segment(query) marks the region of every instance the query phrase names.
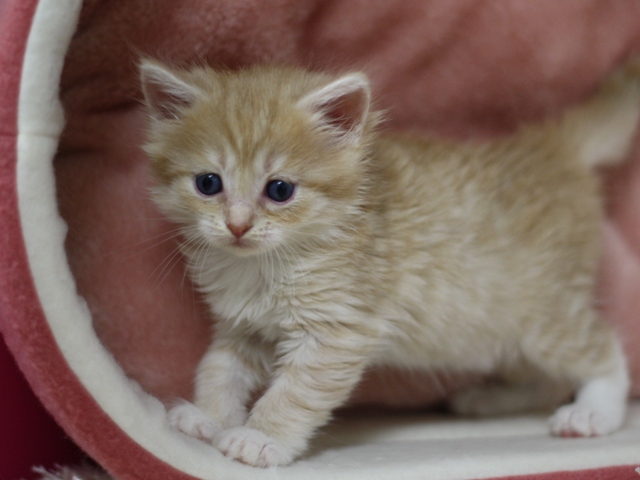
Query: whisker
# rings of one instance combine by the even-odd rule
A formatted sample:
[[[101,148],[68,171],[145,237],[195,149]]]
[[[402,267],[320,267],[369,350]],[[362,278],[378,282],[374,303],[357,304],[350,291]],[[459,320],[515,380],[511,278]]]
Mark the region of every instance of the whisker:
[[[283,275],[284,272],[288,270],[286,267],[282,258],[280,255],[279,248],[276,248],[271,250],[277,258],[280,266],[280,273],[281,271],[280,277],[281,281],[279,282],[281,285],[290,290],[286,293],[295,293],[295,290],[291,289],[290,280],[286,275]]]
[[[287,253],[286,254],[289,259],[290,263],[292,258],[295,263],[297,271],[294,271],[295,276],[292,280],[292,284],[296,289],[301,276],[304,282],[305,290],[308,291],[308,279],[306,275],[306,269],[302,265],[299,253],[295,251],[293,247],[287,243],[283,243],[282,246],[286,249]],[[297,290],[294,289],[293,293],[296,294]]]
[[[195,229],[197,227],[179,227],[169,231],[161,233],[145,239],[110,251],[104,254],[103,258],[116,254],[120,252],[133,249],[137,247],[153,241],[159,238],[163,238],[161,240],[150,245],[141,250],[138,250],[130,255],[123,258],[122,260],[126,260],[134,257],[158,246],[166,242],[174,239],[187,232],[191,229]]]
[[[171,253],[154,269],[145,282],[145,285],[155,276],[158,269],[161,269],[159,273],[157,274],[156,279],[152,285],[150,290],[155,290],[169,274],[173,267],[178,263],[173,261],[181,258],[181,249],[179,244],[177,247],[173,249]]]
[[[140,253],[144,252],[154,247],[179,236],[182,230],[178,228],[179,229],[172,230],[168,232],[164,232],[160,234],[154,236],[128,245],[111,250],[103,255],[103,258],[116,254],[120,252],[128,250],[147,243],[159,238],[166,237],[160,241],[149,246],[142,250],[136,252],[130,256],[124,258],[131,258],[136,255]]]
[[[181,284],[181,288],[182,302],[184,306],[184,298],[185,282],[189,269],[189,265],[185,266],[183,274]],[[200,249],[202,244],[206,243],[206,238],[203,234],[199,233],[194,237],[193,236],[192,241],[198,241],[200,242],[196,248]],[[195,306],[196,303],[195,295],[196,293],[196,285],[193,284],[194,279],[191,279],[192,281],[191,296],[192,294],[192,301]]]
[[[276,268],[275,261],[273,257],[273,252],[269,250],[268,252],[268,256],[266,260],[270,265],[271,273],[271,278],[270,276],[271,281],[270,284],[273,284],[273,281],[276,277]]]
[[[183,243],[178,244],[152,272],[149,277],[145,282],[145,285],[151,280],[159,269],[161,269],[156,278],[151,288],[154,290],[164,281],[171,271],[180,260],[183,247],[194,241],[188,237]]]
[[[207,257],[211,248],[211,244],[204,239],[199,245],[196,251],[197,256],[193,260],[193,266],[194,272],[198,268],[197,278],[202,278],[204,268],[206,263]]]

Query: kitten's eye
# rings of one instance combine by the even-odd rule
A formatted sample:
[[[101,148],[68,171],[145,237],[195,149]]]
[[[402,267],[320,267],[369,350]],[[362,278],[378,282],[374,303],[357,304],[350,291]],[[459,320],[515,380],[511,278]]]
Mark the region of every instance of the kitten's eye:
[[[196,176],[195,181],[197,189],[204,195],[208,196],[212,196],[222,191],[222,181],[219,175],[211,173],[207,173]]]
[[[283,202],[289,199],[292,195],[294,191],[294,186],[290,183],[280,180],[274,180],[267,183],[265,194],[271,199],[277,202]]]

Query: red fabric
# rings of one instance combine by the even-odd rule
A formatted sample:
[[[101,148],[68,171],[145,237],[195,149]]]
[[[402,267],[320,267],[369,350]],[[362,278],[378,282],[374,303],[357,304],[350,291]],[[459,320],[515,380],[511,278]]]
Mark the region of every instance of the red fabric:
[[[36,2],[15,2],[11,3],[7,0],[0,0],[0,64],[1,68],[0,73],[0,135],[15,135],[17,131],[17,103],[21,66],[21,60],[33,13]]]
[[[57,464],[72,464],[80,462],[82,454],[44,409],[29,387],[10,354],[3,340],[0,337],[0,383],[2,390],[0,397],[0,478],[10,480],[27,479],[35,477],[31,468],[40,465],[50,469]]]
[[[0,478],[10,480],[34,478],[31,468],[35,465],[50,467],[58,463],[79,461],[81,453],[42,407],[19,371],[2,338],[0,338],[0,383],[2,387],[0,397]],[[2,239],[0,243],[0,254],[3,266],[11,254],[7,240],[9,234],[3,221],[15,207],[15,202],[4,201],[14,194],[13,189],[14,178],[11,174],[15,160],[15,147],[17,95],[19,83],[22,51],[36,2],[9,2],[2,0],[0,4],[0,172],[4,172],[0,180],[1,202],[0,209]],[[0,277],[0,299],[10,278],[3,271]],[[0,318],[8,314],[0,301]]]
[[[192,369],[207,342],[207,312],[184,284],[179,265],[159,274],[153,271],[174,246],[138,243],[168,229],[145,200],[146,160],[137,147],[142,137],[142,115],[135,101],[139,96],[134,64],[137,50],[182,64],[197,59],[235,67],[263,61],[286,61],[321,69],[343,64],[369,71],[381,106],[389,109],[390,127],[468,136],[493,134],[511,129],[517,122],[551,114],[589,94],[599,79],[632,50],[640,46],[640,3],[591,0],[485,2],[468,0],[427,2],[348,0],[343,1],[247,0],[176,2],[171,0],[85,1],[80,24],[71,46],[60,89],[69,119],[56,163],[60,209],[70,227],[67,250],[80,290],[91,307],[98,334],[128,372],[159,397],[188,393]],[[48,329],[30,277],[18,220],[15,186],[16,103],[22,56],[36,0],[0,0],[0,193],[0,325],[8,345],[33,389],[55,418],[83,448],[121,480],[149,478],[188,480],[141,449],[107,418],[67,366]],[[639,343],[640,233],[639,225],[640,161],[635,161],[609,174],[610,217],[602,285],[605,313],[624,330],[628,348]],[[442,397],[452,385],[438,391],[434,382],[419,392],[393,387],[380,388],[379,378],[360,391],[363,398],[400,404],[427,403]],[[522,480],[635,479],[629,466],[594,471],[518,477]],[[629,348],[635,378],[640,380],[640,350]],[[53,444],[49,437],[33,438],[32,449]]]
[[[545,474],[501,477],[481,480],[637,480],[639,475],[635,470],[638,466],[620,466],[608,468],[583,470],[570,472],[554,472]]]

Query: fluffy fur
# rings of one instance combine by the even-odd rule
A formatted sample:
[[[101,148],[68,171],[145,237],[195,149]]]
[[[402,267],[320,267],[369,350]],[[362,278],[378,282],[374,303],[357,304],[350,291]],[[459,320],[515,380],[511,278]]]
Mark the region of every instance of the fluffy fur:
[[[194,404],[182,403],[169,411],[170,422],[185,433],[210,441],[227,456],[248,464],[263,467],[287,464],[304,452],[313,433],[329,420],[332,410],[344,403],[368,366],[383,364],[412,368],[498,372],[507,384],[462,393],[451,401],[459,412],[488,414],[546,406],[577,390],[575,401],[558,409],[549,421],[552,434],[567,436],[604,435],[622,426],[629,383],[625,362],[616,338],[593,308],[594,278],[598,259],[602,201],[593,167],[624,159],[638,121],[640,97],[637,66],[631,65],[608,80],[592,101],[542,125],[524,127],[509,137],[477,144],[377,134],[378,113],[371,111],[368,81],[362,73],[334,76],[281,67],[258,67],[233,73],[203,68],[175,70],[153,61],[142,62],[141,77],[151,121],[146,148],[158,180],[152,196],[163,212],[182,227],[189,271],[217,320],[215,338],[197,370]],[[268,183],[282,179],[295,188],[292,198],[278,203],[267,196]],[[210,173],[220,176],[223,190],[213,195],[199,193],[195,177]],[[264,388],[264,392],[247,411],[252,395]]]

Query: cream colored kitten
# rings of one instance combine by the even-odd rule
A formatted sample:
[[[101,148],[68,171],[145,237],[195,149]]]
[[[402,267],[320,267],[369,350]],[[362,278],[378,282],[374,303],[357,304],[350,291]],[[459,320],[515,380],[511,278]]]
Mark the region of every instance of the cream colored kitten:
[[[412,368],[496,372],[517,384],[464,392],[451,401],[455,410],[470,413],[492,413],[544,406],[577,389],[575,401],[558,409],[549,422],[553,435],[588,436],[611,433],[622,425],[629,381],[619,342],[593,309],[594,276],[598,261],[601,200],[594,166],[624,158],[638,122],[640,91],[634,66],[610,78],[591,102],[541,126],[523,128],[510,137],[475,145],[375,133],[379,115],[370,110],[370,88],[364,74],[329,76],[290,68],[258,67],[234,73],[198,68],[187,72],[145,60],[140,69],[150,117],[150,137],[146,146],[158,179],[153,198],[168,217],[182,226],[188,267],[217,321],[215,338],[198,369],[194,404],[183,403],[169,411],[169,421],[184,433],[205,439],[231,458],[260,467],[288,464],[305,451],[314,431],[328,422],[333,409],[344,404],[366,368],[381,364]],[[248,412],[246,406],[254,392],[267,389]]]

